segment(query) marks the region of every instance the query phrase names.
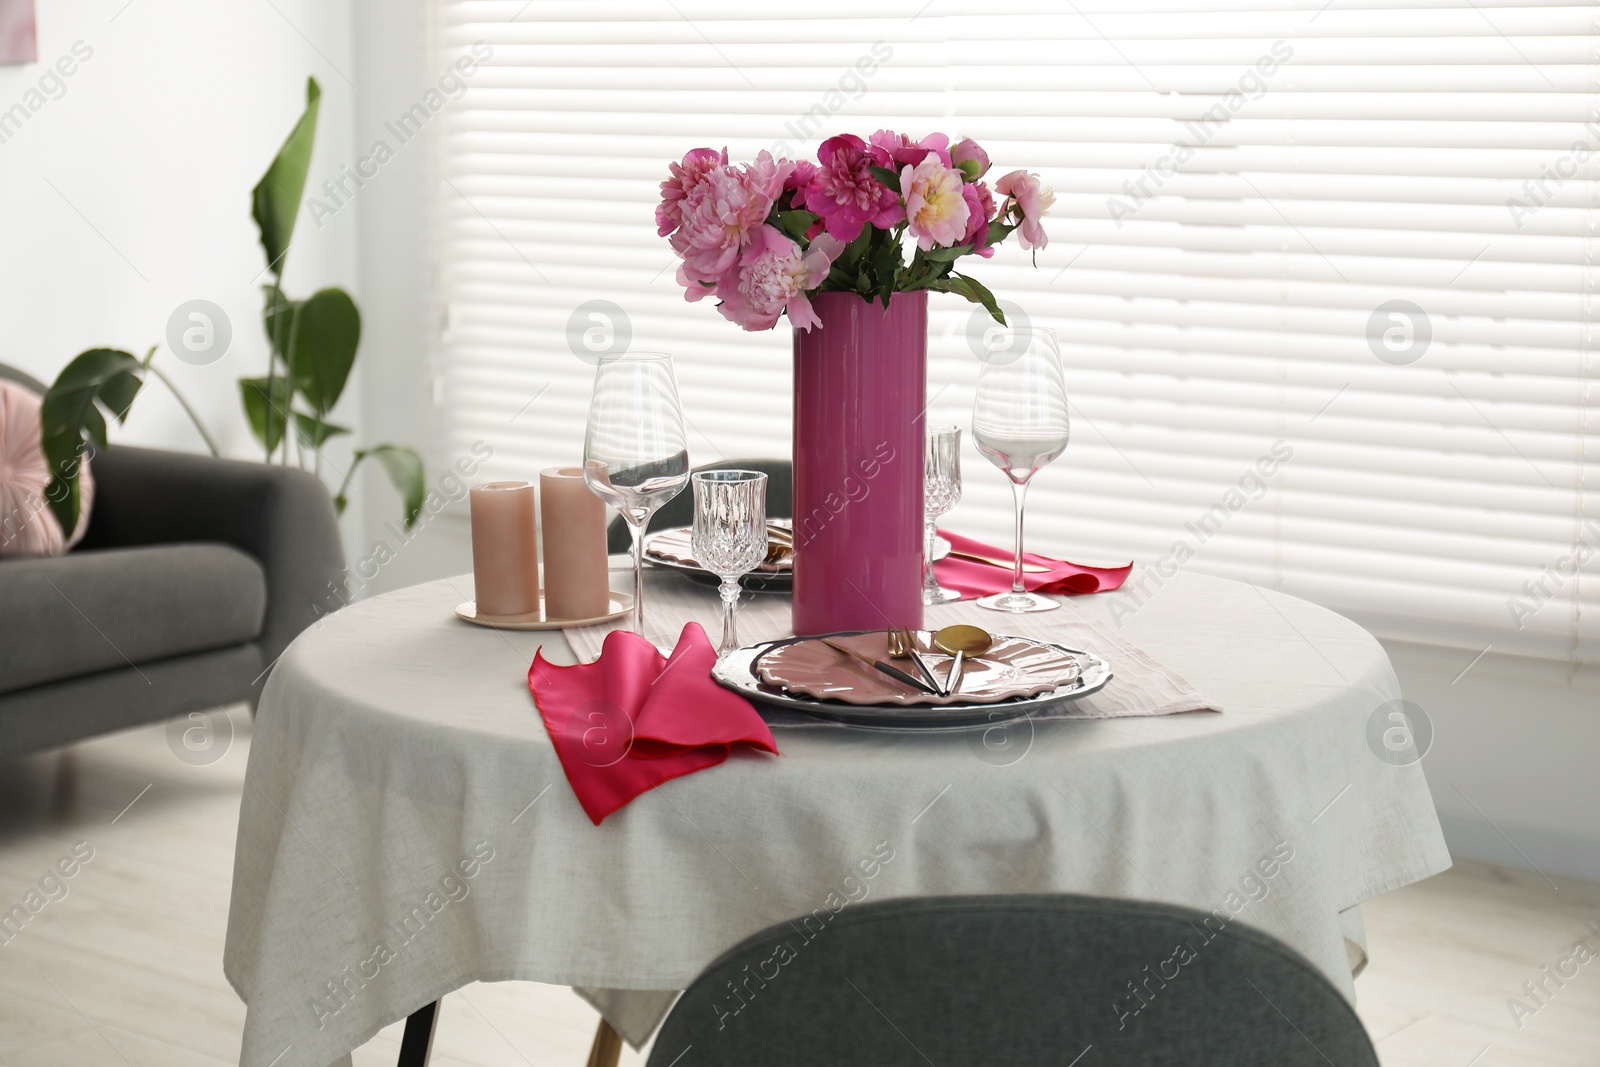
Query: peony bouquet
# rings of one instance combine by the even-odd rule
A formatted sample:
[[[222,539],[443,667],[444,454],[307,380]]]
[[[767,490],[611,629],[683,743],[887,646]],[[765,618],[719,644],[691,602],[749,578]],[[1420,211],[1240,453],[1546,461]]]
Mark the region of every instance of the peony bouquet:
[[[671,166],[656,213],[658,229],[682,261],[677,276],[691,302],[714,295],[724,316],[747,330],[770,329],[785,312],[798,330],[820,324],[808,295],[820,291],[846,291],[888,303],[891,293],[925,290],[955,293],[987,308],[997,321],[1005,322],[991,291],[953,267],[965,255],[992,256],[994,246],[1016,230],[1023,250],[1044,248],[1047,241],[1041,222],[1054,197],[1035,174],[1016,169],[988,186],[983,180],[991,164],[985,151],[969,138],[954,144],[937,132],[920,140],[881,130],[868,140],[845,133],[820,144],[817,162],[776,159],[764,150],[753,163],[731,166],[726,151],[698,148]]]

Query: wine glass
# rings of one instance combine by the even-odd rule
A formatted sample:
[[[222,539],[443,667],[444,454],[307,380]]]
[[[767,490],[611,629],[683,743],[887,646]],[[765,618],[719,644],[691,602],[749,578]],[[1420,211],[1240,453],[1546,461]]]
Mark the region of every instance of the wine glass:
[[[721,578],[719,589],[723,605],[723,632],[717,655],[724,656],[740,647],[736,631],[736,613],[740,590],[740,577],[765,559],[768,547],[765,502],[768,475],[759,472],[735,469],[702,471],[692,474],[694,509],[692,549],[696,563]]]
[[[934,563],[937,534],[936,519],[951,510],[961,499],[960,444],[961,429],[955,425],[930,429],[927,436],[925,455],[925,577],[922,595],[924,605],[960,600],[961,593],[941,587],[935,574]]]
[[[984,364],[977,382],[972,425],[973,440],[980,453],[1008,476],[1014,489],[1016,542],[1011,591],[977,600],[979,606],[1005,612],[1033,612],[1057,609],[1060,603],[1023,589],[1024,502],[1029,481],[1037,471],[1061,455],[1069,441],[1068,401],[1055,331],[1045,328],[994,329],[986,336]]]
[[[626,353],[605,359],[597,366],[584,443],[584,479],[590,490],[621,514],[631,532],[634,576],[632,630],[643,636],[643,535],[650,516],[688,484],[689,472],[686,438],[671,357],[662,353]]]

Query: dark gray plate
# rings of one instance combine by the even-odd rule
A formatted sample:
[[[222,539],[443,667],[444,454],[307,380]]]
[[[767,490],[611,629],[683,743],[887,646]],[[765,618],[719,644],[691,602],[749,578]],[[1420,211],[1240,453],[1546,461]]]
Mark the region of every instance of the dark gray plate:
[[[932,706],[860,705],[793,695],[762,682],[754,669],[760,658],[773,649],[811,638],[794,638],[738,649],[717,663],[711,674],[718,683],[756,703],[847,724],[885,728],[932,729],[986,726],[1060,705],[1103,687],[1112,676],[1111,665],[1093,653],[1050,642],[1042,642],[1077,657],[1082,669],[1078,680],[1050,692],[999,702]],[[817,636],[850,636],[869,631],[850,631]]]
[[[683,574],[695,582],[715,588],[719,586],[720,578],[699,566],[659,557],[651,554],[651,541],[659,535],[684,528],[666,528],[649,533],[645,539],[644,559],[649,565]],[[753,592],[793,592],[793,569],[780,572],[766,572],[752,571],[741,577],[740,584],[743,589]]]
[[[659,568],[679,572],[697,583],[716,588],[720,583],[720,578],[698,566],[654,556],[650,553],[650,542],[652,538],[673,528],[654,531],[646,537],[644,557],[646,563]],[[778,572],[750,572],[740,578],[741,588],[753,592],[793,592],[793,571]],[[937,560],[942,559],[949,554],[951,546],[940,537],[933,556]]]

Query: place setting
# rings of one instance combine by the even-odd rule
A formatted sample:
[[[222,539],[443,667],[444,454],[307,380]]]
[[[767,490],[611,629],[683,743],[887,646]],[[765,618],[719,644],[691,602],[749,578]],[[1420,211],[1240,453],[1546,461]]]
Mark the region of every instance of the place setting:
[[[943,424],[923,430],[917,446],[847,466],[862,483],[884,488],[892,468],[915,475],[902,498],[868,492],[806,508],[807,475],[818,480],[803,451],[796,453],[794,498],[769,509],[770,475],[736,467],[692,470],[672,359],[660,353],[625,354],[598,365],[581,465],[544,471],[536,504],[532,485],[493,482],[472,491],[477,602],[456,609],[464,620],[504,628],[561,629],[582,664],[566,668],[536,656],[528,682],[555,737],[573,708],[611,691],[609,675],[661,673],[704,662],[677,709],[653,702],[617,703],[633,737],[654,746],[725,747],[757,736],[761,748],[777,749],[766,729],[817,726],[916,731],[969,730],[1017,718],[1104,717],[1200,710],[1209,706],[1183,682],[1063,598],[1118,588],[1130,568],[1087,566],[1028,552],[1024,545],[1024,507],[1029,484],[1069,445],[1070,418],[1057,338],[1051,330],[1030,327],[991,329],[974,395],[970,427]],[[1006,478],[1015,496],[1014,547],[1004,549],[938,527],[962,497],[962,444],[968,433],[976,451]],[[609,505],[629,532],[631,594],[605,590],[604,506]],[[738,698],[750,711],[713,722],[690,710],[714,689]],[[689,497],[689,523],[651,530],[651,517],[682,492]],[[552,678],[593,667],[588,687],[551,686]],[[876,582],[870,597],[839,597],[840,580],[855,593]],[[594,761],[575,761],[568,774],[592,776]],[[874,539],[885,547],[876,561],[869,550]],[[538,604],[523,615],[507,609]]]

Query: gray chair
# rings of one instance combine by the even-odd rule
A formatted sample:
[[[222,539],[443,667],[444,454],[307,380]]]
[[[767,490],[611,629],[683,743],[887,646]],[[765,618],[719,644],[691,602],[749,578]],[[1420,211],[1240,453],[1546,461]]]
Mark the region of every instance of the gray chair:
[[[833,916],[824,908],[751,937],[710,965],[680,997],[655,1040],[647,1067],[810,1067],[817,1065],[1069,1067],[1377,1067],[1374,1050],[1353,1010],[1331,983],[1293,950],[1262,932],[1191,909],[1132,901],[1070,896],[916,897],[850,906]]]
[[[759,471],[768,474],[767,503],[767,518],[793,518],[793,466],[790,460],[757,459],[724,461],[696,467],[695,471],[739,469]],[[690,526],[693,521],[693,503],[692,488],[688,487],[658,510],[647,525],[647,532],[672,527]],[[608,528],[607,551],[613,554],[631,552],[631,537],[625,521],[620,516],[613,518]]]
[[[258,697],[268,669],[295,636],[320,616],[342,605],[343,550],[328,490],[305,471],[118,445],[91,458],[95,495],[85,540],[65,557],[0,559],[0,758],[39,751],[109,731]],[[0,375],[43,392],[43,384],[0,364]]]

